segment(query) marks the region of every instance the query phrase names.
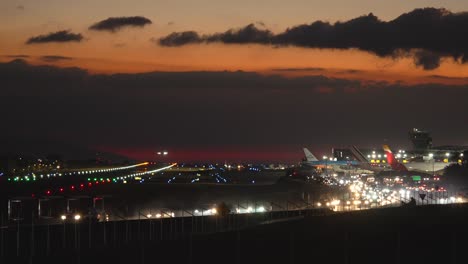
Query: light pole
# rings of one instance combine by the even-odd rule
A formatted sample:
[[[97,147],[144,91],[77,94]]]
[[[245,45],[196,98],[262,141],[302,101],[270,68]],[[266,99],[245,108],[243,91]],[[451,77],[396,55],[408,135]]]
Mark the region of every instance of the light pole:
[[[167,150],[166,152],[165,150],[163,151],[159,151],[156,153],[158,156],[158,158],[160,161],[164,161],[164,157],[165,157],[169,154]]]
[[[61,219],[63,224],[63,248],[67,247],[66,246],[66,225],[65,220],[66,222],[67,216],[65,215],[61,215]]]
[[[77,214],[74,217],[75,222],[74,226],[75,240],[75,248],[78,248],[78,244],[77,231],[77,225],[81,218],[81,215]]]
[[[327,156],[323,156],[323,158],[325,161],[325,176],[328,176],[328,167],[327,169],[328,161],[328,157]]]
[[[433,178],[435,176],[434,173],[435,175],[434,168],[434,154],[433,153],[429,153],[429,157],[431,158],[433,167]]]

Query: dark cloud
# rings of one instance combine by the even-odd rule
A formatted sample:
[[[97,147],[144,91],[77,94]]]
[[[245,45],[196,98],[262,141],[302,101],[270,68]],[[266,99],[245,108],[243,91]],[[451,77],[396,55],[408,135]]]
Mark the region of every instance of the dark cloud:
[[[29,38],[26,44],[37,44],[55,42],[61,43],[70,42],[80,42],[83,40],[83,36],[80,34],[71,33],[69,30],[64,30],[62,31],[52,32],[48,34],[45,35],[41,35]]]
[[[55,55],[44,55],[46,56],[42,56],[39,58],[43,61],[49,62],[53,62],[67,60],[71,60],[74,58],[70,57]]]
[[[163,46],[182,46],[182,45],[198,43],[203,41],[201,37],[199,36],[197,32],[193,31],[186,31],[184,32],[176,32],[172,33],[165,37],[158,40],[152,39],[153,42],[156,42]]]
[[[411,85],[330,78],[324,76],[286,77],[238,71],[202,72],[158,72],[134,74],[91,74],[79,68],[61,68],[49,66],[33,66],[20,59],[9,63],[0,63],[0,78],[2,85],[0,92],[0,112],[8,113],[1,118],[7,129],[2,130],[1,145],[15,146],[27,138],[31,148],[39,141],[51,141],[91,147],[98,145],[123,149],[127,148],[153,150],[163,146],[168,149],[208,149],[213,148],[229,150],[229,146],[256,148],[267,146],[291,145],[300,155],[302,146],[307,145],[314,149],[322,145],[333,146],[355,144],[364,146],[381,144],[384,138],[395,144],[408,144],[405,134],[411,127],[421,127],[432,131],[437,137],[437,144],[457,144],[468,131],[468,123],[459,117],[465,112],[468,85],[452,85],[430,84]]]
[[[430,77],[443,80],[459,80],[466,81],[468,84],[468,77],[455,77],[439,75],[431,75],[428,77]]]
[[[357,49],[370,52],[379,56],[387,56],[396,58],[409,55],[414,57],[415,63],[427,70],[436,69],[440,64],[440,57],[450,57],[462,63],[468,62],[468,13],[453,13],[445,9],[426,8],[422,9],[416,9],[411,12],[403,14],[395,19],[387,22],[381,20],[371,13],[348,21],[332,23],[321,21],[316,21],[310,24],[294,26],[278,34],[273,34],[267,30],[261,30],[251,24],[239,30],[229,30],[223,33],[218,33],[204,36],[192,42],[185,42],[179,45],[204,42],[213,42],[245,44],[253,43],[258,44],[270,44],[276,46],[297,46],[310,48]],[[159,42],[164,46],[175,46],[171,43],[180,43],[176,37],[184,35],[180,33],[172,34],[171,42]]]
[[[23,10],[26,8],[22,5],[19,5],[15,8],[19,10]]]
[[[362,70],[352,69],[345,69],[347,70],[342,70],[338,71],[338,73],[345,74],[355,74],[364,72]]]
[[[424,51],[416,51],[414,54],[414,64],[417,66],[421,66],[425,70],[431,70],[435,69],[439,67],[441,62],[441,56],[432,52]]]
[[[14,55],[5,55],[5,57],[12,58],[18,58],[22,59],[29,58],[31,57],[28,55],[21,54],[18,54]]]
[[[272,69],[273,71],[286,72],[301,72],[305,71],[314,72],[321,72],[325,71],[325,68],[313,67],[307,67],[303,68],[276,68]]]
[[[210,35],[206,35],[200,36],[197,32],[193,31],[175,32],[168,35],[160,39],[156,42],[163,46],[172,47],[205,42],[207,43],[216,42],[220,42],[228,44],[238,44],[259,43],[266,44],[270,42],[274,34],[268,30],[258,29],[254,24],[250,24],[240,29],[231,29],[227,31],[222,33],[218,33]]]
[[[266,44],[270,43],[273,36],[274,36],[272,32],[268,30],[258,29],[254,24],[250,24],[240,29],[231,29],[223,33],[219,33],[203,37],[206,42],[220,42],[230,44],[244,44],[253,43]]]
[[[124,27],[144,27],[145,25],[152,24],[152,21],[144,17],[140,16],[135,16],[131,17],[111,17],[96,23],[89,27],[90,30],[115,32],[123,28]]]

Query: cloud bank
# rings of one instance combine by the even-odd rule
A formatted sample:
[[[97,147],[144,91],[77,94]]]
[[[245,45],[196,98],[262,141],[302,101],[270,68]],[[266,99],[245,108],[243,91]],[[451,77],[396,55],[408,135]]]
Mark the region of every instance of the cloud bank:
[[[449,57],[461,63],[466,63],[468,59],[468,12],[453,13],[445,9],[423,8],[406,13],[390,21],[382,21],[372,13],[343,22],[332,23],[321,21],[291,27],[275,35],[267,29],[260,29],[251,24],[239,29],[231,29],[224,32],[204,35],[192,31],[180,32],[175,32],[159,39],[159,45],[170,47],[190,44],[209,43],[215,42],[229,44],[256,44],[278,46],[293,46],[309,48],[356,49],[369,52],[382,57],[413,57],[416,66],[421,67],[426,70],[438,68],[443,57]]]
[[[140,16],[134,16],[132,17],[110,17],[104,20],[98,22],[94,24],[89,27],[90,30],[115,32],[125,27],[143,27],[149,24],[152,24],[152,21],[147,18]]]
[[[62,43],[69,42],[80,42],[83,40],[83,36],[80,34],[71,33],[69,30],[64,30],[62,31],[52,32],[48,34],[35,36],[36,37],[32,37],[27,40],[26,44],[38,44],[54,42]]]
[[[43,55],[45,56],[41,56],[40,58],[42,61],[51,62],[64,61],[71,60],[74,58],[70,57],[55,55]]]

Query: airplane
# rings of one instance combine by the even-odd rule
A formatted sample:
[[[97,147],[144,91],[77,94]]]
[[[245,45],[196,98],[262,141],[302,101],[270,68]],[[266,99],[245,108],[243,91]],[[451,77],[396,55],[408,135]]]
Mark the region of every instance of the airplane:
[[[425,159],[425,161],[419,162],[413,162],[409,161],[404,164],[400,163],[395,157],[388,145],[383,145],[383,149],[387,156],[387,162],[393,170],[400,172],[406,173],[411,172],[417,172],[426,174],[432,172],[433,175],[443,172],[444,168],[450,164],[448,163],[435,161],[433,157],[429,160]]]
[[[329,158],[322,160],[318,160],[307,148],[303,148],[304,153],[307,160],[303,162],[303,164],[311,166],[319,167],[334,166],[344,166],[355,165],[359,165],[359,162],[353,160],[339,161],[335,159],[337,158]]]
[[[354,146],[354,145],[350,147],[351,154],[360,162],[360,167],[364,170],[370,171],[371,172],[378,173],[384,171],[390,170],[390,169],[387,165],[383,164],[374,164],[369,162],[369,161],[356,146]]]
[[[354,160],[345,160],[340,161],[335,158],[327,158],[322,160],[318,160],[307,148],[303,148],[305,156],[305,160],[301,164],[302,166],[325,169],[329,169],[335,172],[351,173],[362,174],[369,174],[373,172],[362,167],[362,162]]]

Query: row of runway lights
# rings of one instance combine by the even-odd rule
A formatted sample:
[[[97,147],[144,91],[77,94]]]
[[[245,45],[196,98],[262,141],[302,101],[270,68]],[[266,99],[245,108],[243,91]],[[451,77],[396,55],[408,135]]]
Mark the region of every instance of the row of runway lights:
[[[78,190],[82,190],[86,187],[90,188],[94,185],[109,183],[114,182],[112,183],[117,183],[119,179],[124,179],[124,183],[126,183],[125,179],[129,177],[134,177],[143,175],[148,174],[156,173],[170,168],[176,165],[175,163],[171,165],[161,168],[155,170],[147,171],[142,173],[138,173],[132,174],[126,176],[114,178],[113,179],[109,178],[99,178],[101,179],[93,178],[95,179],[88,178],[88,183],[86,184],[82,183],[75,185],[71,185],[69,189],[69,190],[73,191]],[[66,187],[60,187],[54,191],[51,189],[46,190],[45,193],[48,196],[59,193],[64,193],[66,189]],[[35,197],[35,194],[32,194],[32,197]]]
[[[53,173],[37,175],[33,173],[30,175],[12,177],[8,178],[8,182],[13,180],[14,182],[23,181],[29,182],[30,181],[36,181],[37,179],[41,179],[54,177],[58,177],[70,175],[88,175],[98,173],[112,172],[117,171],[135,168],[141,166],[145,166],[149,164],[149,162],[143,162],[145,163],[141,163],[133,165],[120,167],[111,168],[105,169],[87,170],[83,170],[71,172],[63,173]]]
[[[100,181],[90,182],[86,183],[88,184],[81,183],[76,185],[71,185],[68,190],[65,186],[64,188],[63,186],[56,189],[47,189],[44,193],[46,194],[44,195],[51,196],[57,194],[63,194],[66,190],[75,191],[81,191],[85,189],[85,187],[91,188],[93,185],[97,185],[102,184],[109,183],[112,181],[109,179],[104,179]],[[35,194],[34,193],[30,196],[35,197]]]

